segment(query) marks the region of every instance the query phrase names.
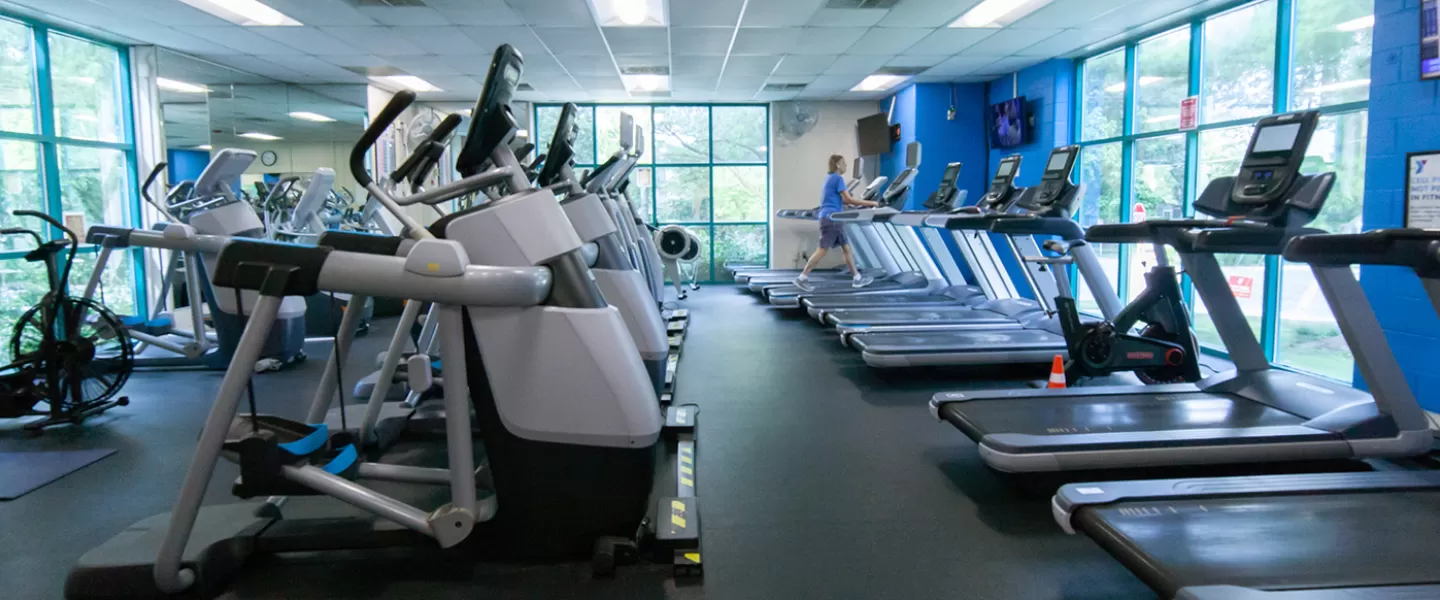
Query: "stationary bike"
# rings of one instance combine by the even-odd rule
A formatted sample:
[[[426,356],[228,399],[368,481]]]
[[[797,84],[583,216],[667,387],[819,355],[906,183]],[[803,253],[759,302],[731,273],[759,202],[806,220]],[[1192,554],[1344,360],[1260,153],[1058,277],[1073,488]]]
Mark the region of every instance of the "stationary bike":
[[[1170,264],[1164,243],[1157,239],[1152,241],[1155,247],[1156,265],[1145,274],[1146,285],[1143,292],[1123,308],[1113,321],[1082,322],[1068,283],[1062,285],[1055,306],[1066,341],[1070,360],[1066,370],[1067,379],[1102,376],[1122,371],[1132,371],[1145,384],[1193,382],[1201,378],[1197,357],[1198,344],[1190,327],[1190,317],[1178,283],[1177,270]],[[1068,245],[1052,240],[1045,243],[1046,249],[1063,254],[1080,241]],[[1141,322],[1145,326],[1138,334],[1132,332]]]
[[[47,417],[24,425],[27,431],[38,432],[48,427],[65,423],[78,424],[88,417],[128,403],[128,397],[116,397],[133,370],[133,351],[127,332],[121,320],[103,305],[88,298],[71,296],[68,290],[68,280],[78,244],[78,236],[52,217],[35,211],[17,210],[13,215],[40,218],[69,237],[45,242],[38,232],[21,228],[0,228],[0,235],[30,235],[38,246],[24,256],[26,261],[44,263],[49,289],[39,303],[26,311],[15,324],[8,346],[14,361],[0,368],[0,418]],[[68,250],[62,269],[59,257]],[[46,409],[37,408],[42,401],[48,405]]]

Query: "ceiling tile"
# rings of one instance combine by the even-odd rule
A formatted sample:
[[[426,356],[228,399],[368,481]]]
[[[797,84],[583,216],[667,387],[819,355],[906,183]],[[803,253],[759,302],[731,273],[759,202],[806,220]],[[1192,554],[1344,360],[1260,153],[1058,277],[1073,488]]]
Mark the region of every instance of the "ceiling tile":
[[[214,16],[206,12],[178,2],[168,5],[162,10],[157,10],[153,0],[106,0],[103,6],[122,14],[131,15],[133,20],[137,17],[158,24],[177,27],[218,26],[229,24],[226,20]],[[83,6],[86,2],[74,3]]]
[[[774,69],[780,58],[776,56],[731,56],[725,66],[724,77],[739,76],[757,76],[761,77],[768,76]]]
[[[972,7],[978,4],[982,0],[904,0],[896,5],[878,25],[888,27],[941,27],[946,26]]]
[[[854,44],[848,49],[847,54],[876,55],[892,56],[903,52],[931,33],[931,29],[909,28],[872,28]]]
[[[276,55],[264,57],[266,60],[288,69],[326,81],[362,83],[367,79],[363,76],[349,71],[313,56],[301,55]]]
[[[766,79],[766,84],[807,84],[815,80],[817,76],[782,76],[772,75]]]
[[[963,76],[942,74],[926,72],[916,76],[913,80],[918,83],[934,83],[938,82],[959,83],[975,83],[989,81],[991,78],[987,76],[975,76],[971,75]]]
[[[616,55],[663,54],[668,54],[670,50],[669,32],[667,28],[659,27],[610,27],[603,29],[604,36],[610,47],[611,52]]]
[[[671,86],[674,91],[711,91],[715,89],[718,81],[718,75],[680,75],[671,77]]]
[[[760,101],[769,102],[791,100],[798,96],[798,92],[766,92],[762,91],[754,95],[752,99],[756,101]]]
[[[606,77],[592,76],[582,77],[578,76],[574,78],[580,84],[583,89],[591,91],[624,91],[625,89],[622,81],[617,74]]]
[[[970,49],[993,55],[1009,55],[1059,34],[1062,30],[1056,29],[1026,29],[1006,28],[997,31],[977,44]]]
[[[906,54],[893,57],[887,62],[885,66],[896,67],[932,67],[948,59],[950,55],[918,55]]]
[[[671,28],[671,52],[677,56],[682,55],[691,56],[714,55],[724,56],[728,53],[735,28]]]
[[[724,92],[748,92],[752,94],[760,89],[764,85],[765,77],[744,76],[738,75],[731,76],[727,74],[721,78],[717,90]]]
[[[401,70],[408,74],[419,76],[423,78],[448,77],[470,74],[474,71],[460,69],[438,55],[425,55],[421,56],[398,56],[387,59],[388,63],[396,68]]]
[[[793,54],[810,55],[834,55],[844,53],[866,34],[866,28],[830,28],[808,27],[803,30],[799,39],[789,52]]]
[[[319,55],[317,58],[343,68],[373,68],[390,66],[390,63],[386,60],[376,56],[365,54],[348,54],[344,55]]]
[[[803,25],[810,21],[816,11],[824,4],[825,0],[750,0],[745,10],[741,25],[747,27],[789,27]]]
[[[522,81],[529,83],[534,87],[548,93],[576,91],[581,89],[574,79],[568,76],[552,77],[539,77],[531,78],[528,76],[523,76]]]
[[[351,45],[367,53],[382,56],[413,55],[424,55],[425,51],[406,39],[391,27],[321,27],[322,31],[338,39],[345,40]]]
[[[799,39],[803,31],[801,28],[747,28],[738,29],[731,53],[742,55],[777,55],[789,52]]]
[[[926,74],[955,75],[967,75],[975,72],[996,61],[1003,57],[979,55],[960,55],[946,60],[937,64],[925,72]]]
[[[739,19],[744,0],[676,0],[669,3],[669,18],[671,27],[686,27],[719,26],[733,28]]]
[[[507,0],[507,4],[521,17],[532,26],[541,27],[577,27],[595,24],[586,0]]]
[[[960,29],[942,28],[927,36],[903,52],[907,54],[955,54],[979,42],[992,35],[997,30],[991,29]]]
[[[1046,59],[1064,55],[1087,43],[1081,34],[1081,30],[1073,29],[1065,29],[1058,34],[1015,52],[1017,56],[1037,57]]]
[[[824,73],[828,75],[842,75],[855,74],[868,75],[879,69],[888,61],[890,57],[849,55],[841,55]]]
[[[461,74],[484,77],[487,73],[489,61],[482,57],[472,54],[442,54],[426,58],[432,58],[454,69]],[[528,58],[527,59],[522,79],[528,81],[532,74],[532,67]]]
[[[874,25],[882,19],[887,13],[888,9],[838,9],[822,8],[815,12],[807,25],[814,27],[869,27]]]
[[[997,61],[993,62],[977,71],[977,74],[1002,75],[1015,72],[1040,62],[1040,59],[1029,57],[1008,57]]]
[[[809,56],[789,55],[784,57],[774,71],[773,75],[817,75],[822,73],[834,63],[838,56],[834,55],[826,56]]]
[[[308,54],[341,54],[357,52],[355,48],[336,38],[311,27],[257,27],[252,28],[254,32],[265,37]]]
[[[534,57],[551,54],[530,27],[460,27],[462,32],[481,48],[486,49],[484,55],[480,58],[488,63],[487,57],[493,54],[494,50],[503,44],[510,44],[521,53],[527,63]]]
[[[395,32],[426,52],[432,54],[460,54],[471,53],[482,56],[493,52],[494,47],[483,47],[468,36],[458,27],[396,27]],[[492,42],[498,48],[499,42]]]
[[[725,56],[685,56],[677,55],[672,58],[672,76],[718,76],[725,61]]]
[[[807,86],[807,90],[847,90],[860,82],[864,77],[864,75],[823,75],[818,77]]]
[[[557,55],[572,54],[607,54],[605,43],[597,27],[592,27],[540,28],[534,28],[535,33],[551,52]]]
[[[266,0],[269,6],[307,25],[314,26],[371,26],[380,24],[346,0]],[[170,2],[171,7],[180,3]],[[171,10],[169,5],[165,10]]]
[[[617,69],[610,55],[562,55],[558,57],[562,65],[572,76],[581,77],[592,77],[608,75],[618,76]]]
[[[1137,2],[1139,0],[1055,0],[1010,25],[1019,28],[1059,28],[1076,27],[1082,24],[1108,15],[1127,5]]]
[[[671,60],[669,56],[661,54],[659,55],[617,55],[614,57],[616,64],[623,68],[626,67],[635,67],[639,66],[650,67],[658,66],[665,67],[671,67]]]
[[[262,57],[243,55],[228,54],[226,55],[206,55],[200,57],[224,66],[282,81],[290,81],[292,77],[297,77],[301,75],[291,70],[280,66]]]
[[[426,6],[388,6],[376,7],[369,6],[358,8],[363,13],[382,25],[403,26],[444,26],[450,24],[439,12]]]
[[[302,54],[302,52],[251,31],[247,28],[231,25],[216,27],[200,27],[192,28],[188,31],[193,35],[228,48],[238,53],[256,55],[291,54]]]
[[[502,0],[427,0],[427,4],[438,11],[451,25],[500,26],[520,26],[528,23]]]

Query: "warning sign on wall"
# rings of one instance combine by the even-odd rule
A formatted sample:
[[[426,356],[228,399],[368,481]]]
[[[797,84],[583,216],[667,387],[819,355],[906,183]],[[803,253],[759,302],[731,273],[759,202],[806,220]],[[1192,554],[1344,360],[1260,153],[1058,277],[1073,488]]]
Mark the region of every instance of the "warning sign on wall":
[[[1181,100],[1180,105],[1180,130],[1192,130],[1196,128],[1198,124],[1198,96],[1191,96]]]
[[[1245,299],[1251,298],[1253,293],[1253,287],[1254,277],[1232,275],[1228,277],[1228,282],[1232,293],[1236,298]]]

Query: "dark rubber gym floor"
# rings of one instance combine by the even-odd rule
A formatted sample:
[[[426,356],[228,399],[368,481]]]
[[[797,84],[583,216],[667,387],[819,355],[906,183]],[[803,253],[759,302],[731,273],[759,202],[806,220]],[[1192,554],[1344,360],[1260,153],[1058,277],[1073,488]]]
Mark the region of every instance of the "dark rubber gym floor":
[[[587,566],[470,565],[448,560],[395,557],[377,566],[372,556],[319,564],[300,560],[254,572],[234,590],[239,598],[606,598],[1069,599],[1152,598],[1148,589],[1085,537],[1067,536],[1052,522],[1048,494],[1025,490],[987,470],[964,435],[930,418],[925,404],[934,390],[1025,385],[1024,376],[1043,376],[1043,370],[1005,381],[974,381],[993,372],[905,371],[877,374],[801,312],[777,312],[736,288],[716,286],[696,291],[688,302],[693,317],[677,381],[677,400],[700,405],[699,479],[705,570],[702,583],[677,586],[664,568],[628,569],[612,580],[592,580]],[[81,554],[143,517],[170,510],[222,373],[214,372],[138,373],[126,387],[133,402],[77,429],[55,429],[38,439],[26,439],[10,425],[0,425],[0,451],[94,448],[118,448],[115,455],[14,501],[0,503],[0,597],[20,599],[60,598],[66,572]],[[311,344],[311,361],[290,371],[256,377],[260,410],[299,417],[328,354],[328,344]],[[345,378],[357,377],[386,340],[387,322],[358,344]],[[222,462],[206,502],[226,504],[234,468]]]

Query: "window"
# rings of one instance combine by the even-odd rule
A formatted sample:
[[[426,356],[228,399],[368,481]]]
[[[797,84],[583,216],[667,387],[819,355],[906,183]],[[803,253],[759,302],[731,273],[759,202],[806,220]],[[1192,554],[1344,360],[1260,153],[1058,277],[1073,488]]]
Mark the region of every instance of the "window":
[[[702,241],[697,279],[705,282],[730,275],[721,267],[728,262],[767,263],[769,240],[769,117],[766,105],[625,105],[580,106],[582,126],[575,146],[594,148],[585,161],[577,149],[577,170],[590,169],[613,154],[618,147],[620,114],[630,114],[644,131],[645,147],[640,165],[630,173],[629,195],[641,217],[656,225],[678,224],[686,227]],[[558,121],[561,105],[538,105],[535,110],[537,145],[544,149]]]
[[[1187,94],[1189,83],[1190,33],[1188,29],[1179,29],[1156,37],[1139,44],[1137,51],[1138,86],[1136,92],[1136,128],[1141,132],[1172,130],[1179,127],[1179,103]]]
[[[1201,116],[1205,123],[1221,122],[1266,115],[1274,112],[1274,74],[1277,0],[1268,0],[1213,17],[1204,23],[1204,41]]]
[[[1082,120],[1081,136],[1083,140],[1105,139],[1121,135],[1125,110],[1124,101],[1126,84],[1125,73],[1125,52],[1118,50],[1110,53],[1085,61],[1083,82],[1084,88],[1081,100]]]
[[[137,226],[134,167],[135,155],[129,131],[128,72],[124,54],[116,47],[82,39],[44,26],[0,18],[0,226],[36,230],[48,239],[61,235],[32,218],[15,218],[10,212],[21,209],[42,211],[73,226],[83,238],[85,228],[98,224]],[[0,284],[7,292],[0,295],[0,319],[11,324],[49,289],[41,266],[21,259],[34,242],[26,236],[0,237]],[[103,279],[102,301],[119,314],[144,312],[143,294],[137,294],[136,251],[114,255]],[[72,285],[81,287],[92,270],[96,248],[82,245],[72,271]]]
[[[1088,187],[1076,217],[1083,225],[1192,215],[1195,199],[1213,179],[1236,174],[1256,118],[1286,110],[1317,109],[1323,113],[1303,167],[1306,173],[1335,172],[1338,178],[1322,213],[1310,226],[1336,232],[1354,232],[1360,227],[1365,165],[1366,111],[1373,20],[1371,3],[1322,0],[1262,0],[1199,17],[1188,24],[1080,61],[1075,133],[1082,146],[1080,181]],[[1218,255],[1225,280],[1269,358],[1276,364],[1349,380],[1353,360],[1308,266],[1259,255]],[[1143,274],[1155,261],[1153,249],[1132,243],[1123,249],[1095,248],[1122,297],[1133,298],[1143,289]],[[1225,352],[1207,308],[1185,281],[1198,341],[1210,352]],[[1200,125],[1195,131],[1178,131],[1179,101],[1190,95],[1199,95]],[[1082,283],[1075,283],[1081,308],[1094,312],[1096,307]],[[1135,82],[1134,93],[1125,99],[1126,82]],[[1286,79],[1277,86],[1277,67]],[[1202,48],[1200,56],[1192,56],[1191,47]]]

